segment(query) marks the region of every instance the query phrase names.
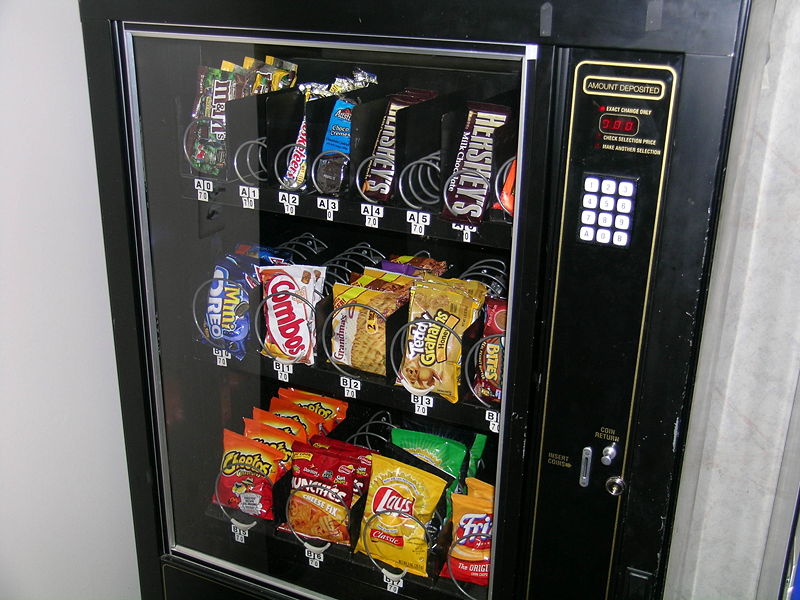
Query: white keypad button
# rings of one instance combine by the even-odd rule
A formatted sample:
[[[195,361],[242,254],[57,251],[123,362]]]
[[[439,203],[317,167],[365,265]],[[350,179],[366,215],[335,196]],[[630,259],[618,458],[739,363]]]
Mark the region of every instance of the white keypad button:
[[[617,246],[627,246],[629,237],[628,233],[620,231],[615,231],[613,237],[613,244]],[[599,233],[598,238],[599,240]]]
[[[597,242],[604,244],[608,244],[611,238],[611,234],[610,230],[606,229],[598,229],[596,235]]]
[[[596,212],[589,210],[584,210],[581,215],[581,223],[588,225],[594,225],[596,221]]]
[[[601,192],[604,194],[610,194],[608,195],[615,194],[617,189],[617,185],[615,181],[610,179],[604,179],[601,184]]]
[[[584,182],[584,190],[588,192],[597,192],[599,189],[600,182],[598,178],[594,177],[587,177]]]
[[[623,230],[628,230],[630,227],[630,218],[625,215],[617,215],[614,220],[614,225],[616,229]]]
[[[613,217],[611,213],[600,213],[598,220],[598,225],[601,227],[611,227],[613,222]]]
[[[632,203],[629,199],[620,198],[617,202],[617,212],[622,213],[629,214],[632,209]]]
[[[633,183],[628,181],[623,181],[619,183],[619,195],[629,197],[633,195],[634,189]]]
[[[598,199],[597,195],[593,194],[584,194],[583,199],[583,207],[586,208],[593,209],[597,208],[598,203]]]
[[[602,196],[600,199],[600,209],[603,210],[610,211],[614,209],[615,201],[614,197],[606,196]]]
[[[586,241],[594,241],[595,231],[593,227],[584,226],[580,228],[579,236],[581,240]]]

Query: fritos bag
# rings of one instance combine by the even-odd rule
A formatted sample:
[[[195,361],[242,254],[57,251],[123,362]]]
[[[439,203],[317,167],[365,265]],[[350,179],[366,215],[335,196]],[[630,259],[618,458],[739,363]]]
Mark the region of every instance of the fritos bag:
[[[284,469],[288,471],[291,467],[292,461],[292,450],[293,444],[301,442],[299,438],[283,430],[264,424],[252,419],[247,418],[243,418],[244,427],[243,434],[247,437],[272,448],[279,452],[282,456],[281,463]]]
[[[504,350],[503,339],[499,337],[483,341],[478,351],[478,364],[476,369],[474,390],[482,398],[493,401],[500,402],[502,398],[503,364]],[[501,335],[505,333],[507,316],[507,301],[495,298],[486,298],[486,318],[483,330],[483,337],[491,335]]]
[[[430,473],[380,455],[375,454],[372,458],[372,472],[361,531],[355,551],[365,554],[369,553],[374,559],[423,577],[427,576],[428,545],[425,532],[416,521],[403,515],[412,515],[425,525],[430,521],[447,482],[443,479]],[[379,514],[373,519],[373,515],[382,511],[396,511],[403,514]]]
[[[436,278],[432,281],[418,281],[412,286],[409,313],[409,322],[419,319],[427,320],[408,327],[402,363],[396,385],[404,385],[417,391],[436,392],[453,404],[458,401],[458,387],[460,379],[462,347],[450,330],[452,329],[460,338],[474,321],[486,295],[486,286],[479,282],[455,280],[443,280]],[[448,329],[437,324],[449,325]]]
[[[463,539],[454,546],[442,568],[441,575],[449,577],[451,568],[455,579],[484,586],[488,585],[491,562],[491,538],[487,537],[492,534],[493,520],[493,505],[491,500],[469,495],[453,494],[451,498],[453,506],[452,520],[454,541],[466,536],[475,536]]]
[[[299,407],[281,398],[273,397],[270,402],[270,412],[278,416],[293,420],[302,425],[306,433],[309,438],[317,434],[327,435],[331,431],[325,427],[330,426],[332,430],[332,421],[328,422],[321,416],[311,411]]]
[[[386,375],[386,322],[371,310],[355,306],[349,306],[335,313],[332,326],[331,354],[334,362],[347,365],[359,370],[380,375]],[[386,318],[395,312],[401,304],[400,296],[396,292],[372,290],[360,287],[335,283],[333,289],[333,309],[356,303],[372,307]]]
[[[277,450],[226,429],[223,433],[223,455],[220,467],[220,476],[215,495],[215,502],[226,507],[237,509],[244,513],[268,520],[273,519],[272,486],[285,471],[281,465],[282,454]]]
[[[328,422],[332,421],[333,423],[331,430],[345,419],[348,406],[347,402],[333,398],[293,388],[280,388],[278,391],[279,398],[290,400],[295,405],[315,413],[321,416]]]
[[[291,495],[288,505],[287,518],[295,532],[302,537],[340,544],[349,544],[349,508],[352,503],[355,468],[351,457],[303,444],[297,444],[295,448],[293,468],[292,489],[296,491]]]
[[[254,407],[252,413],[254,421],[270,426],[288,433],[292,435],[305,444],[308,440],[308,436],[306,430],[299,421],[285,417],[281,417],[270,412],[256,407]]]
[[[314,350],[316,342],[316,333],[314,323],[314,307],[319,298],[315,290],[319,289],[318,282],[325,279],[325,267],[293,265],[259,267],[258,272],[263,288],[263,296],[266,300],[264,306],[264,315],[266,326],[264,344],[268,352],[261,351],[275,358],[311,365],[314,363]]]

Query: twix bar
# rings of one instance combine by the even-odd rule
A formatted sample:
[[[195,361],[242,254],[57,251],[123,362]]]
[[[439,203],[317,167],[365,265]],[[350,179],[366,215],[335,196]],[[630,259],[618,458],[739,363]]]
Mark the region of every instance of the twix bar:
[[[483,218],[491,188],[494,136],[494,130],[507,122],[510,111],[508,107],[488,103],[469,102],[466,123],[459,147],[453,171],[445,191],[447,201],[443,209],[443,217],[450,220],[472,223],[479,223]]]

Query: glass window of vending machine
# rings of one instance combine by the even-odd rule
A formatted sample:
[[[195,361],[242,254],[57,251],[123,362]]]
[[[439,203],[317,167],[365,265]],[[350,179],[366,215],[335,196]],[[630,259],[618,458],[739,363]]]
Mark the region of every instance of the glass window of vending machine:
[[[424,11],[354,2],[329,15],[300,1],[268,14],[254,0],[232,15],[210,3],[161,5],[85,0],[82,8],[131,486],[143,596],[173,600],[226,594],[234,598],[470,600],[553,597],[651,600],[662,594],[715,225],[749,3],[729,0],[679,8],[589,2],[464,3],[458,18],[431,18],[453,9],[436,0]]]

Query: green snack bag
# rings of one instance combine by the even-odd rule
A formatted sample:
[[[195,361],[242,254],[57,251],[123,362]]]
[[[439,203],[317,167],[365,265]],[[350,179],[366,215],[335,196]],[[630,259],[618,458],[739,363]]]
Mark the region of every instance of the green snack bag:
[[[446,491],[447,497],[446,521],[450,518],[451,510],[451,504],[450,495],[458,490],[459,483],[463,478],[462,470],[467,456],[467,450],[465,445],[459,442],[427,433],[395,428],[390,435],[392,443],[402,448],[418,458],[434,466],[455,478]]]
[[[482,457],[487,440],[487,436],[483,434],[475,434],[474,440],[469,449],[469,464],[466,477],[475,477],[477,472],[478,463]]]

